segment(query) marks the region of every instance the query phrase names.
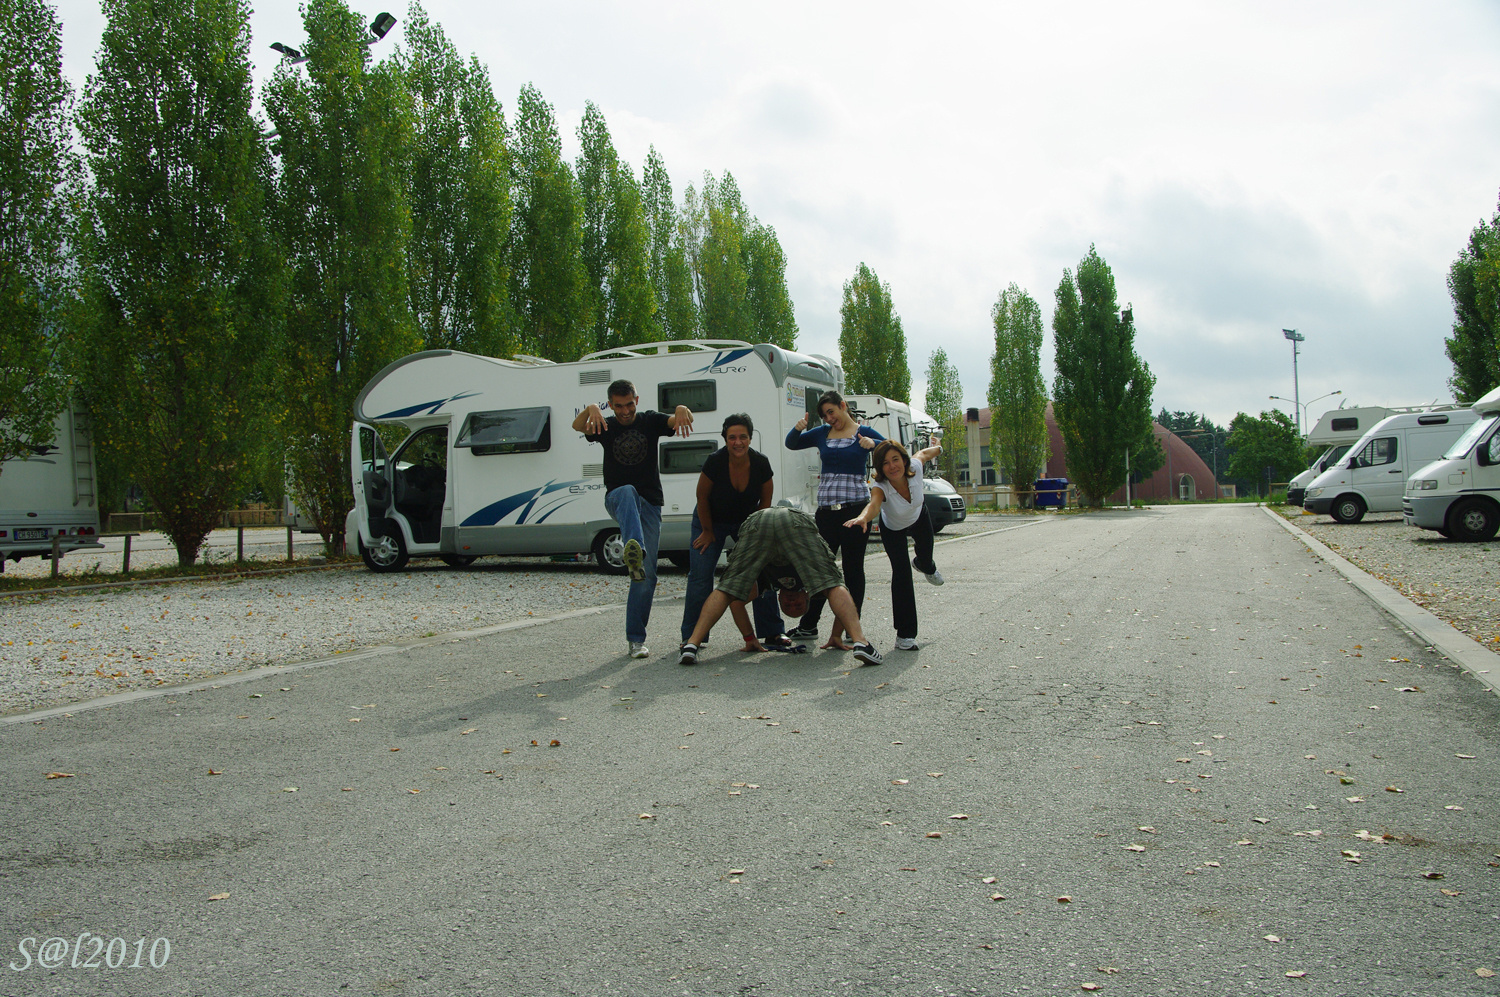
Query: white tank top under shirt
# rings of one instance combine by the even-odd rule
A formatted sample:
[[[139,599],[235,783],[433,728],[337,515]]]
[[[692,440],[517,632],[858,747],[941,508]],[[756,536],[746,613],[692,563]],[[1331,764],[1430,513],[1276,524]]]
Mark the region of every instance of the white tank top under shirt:
[[[910,465],[914,473],[907,481],[911,499],[904,499],[890,480],[875,482],[884,494],[880,515],[883,527],[898,530],[904,530],[914,525],[924,509],[922,463],[913,458]]]

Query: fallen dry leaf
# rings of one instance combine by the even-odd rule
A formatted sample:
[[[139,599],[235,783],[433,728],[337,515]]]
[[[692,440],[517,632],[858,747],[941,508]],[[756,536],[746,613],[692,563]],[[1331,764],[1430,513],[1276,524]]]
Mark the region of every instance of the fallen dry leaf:
[[[1442,888],[1440,892],[1445,896],[1454,897],[1461,895],[1461,891],[1446,888]]]
[[[298,791],[298,787],[285,787],[282,792],[293,793]]]
[[[549,746],[554,746],[552,747],[561,746],[562,741],[554,739],[549,742]]]
[[[1477,757],[1471,754],[1455,754],[1455,757],[1461,759],[1473,759]]]
[[[1138,830],[1143,832],[1155,834],[1157,831],[1155,827],[1150,825],[1140,826],[1139,825]]]
[[[1097,967],[1099,972],[1110,974],[1116,974],[1120,972],[1119,967],[1107,966],[1100,966],[1102,967]]]
[[[639,819],[654,819],[654,815],[649,813],[641,813],[638,815]]]
[[[891,781],[893,785],[905,785],[909,784],[909,780],[905,779],[897,779]]]
[[[210,768],[207,772],[208,775],[213,776],[221,775],[223,770],[214,770]]]
[[[1207,861],[1202,864],[1208,867],[1217,868],[1221,868],[1221,863],[1217,861]]]
[[[1136,852],[1144,852],[1146,849],[1144,845],[1136,844],[1131,844],[1123,847],[1127,850],[1130,850]]]
[[[1494,971],[1484,967],[1482,967],[1475,970],[1475,975],[1482,978],[1493,978],[1496,974]]]
[[[989,900],[996,902],[1002,901],[1006,899],[1001,893],[995,893],[990,895]]]
[[[473,733],[479,729],[477,728],[464,729],[466,730],[461,731],[461,736],[465,736]]]
[[[987,885],[991,885],[998,881],[998,877],[992,876],[985,877],[980,881]]]
[[[944,774],[941,772],[929,772],[926,773],[929,777],[938,778]]]
[[[935,832],[928,832],[926,835],[927,838],[942,838],[942,832]]]
[[[1423,874],[1425,879],[1434,880],[1439,880],[1445,878],[1443,873],[1437,872],[1429,872]]]
[[[422,791],[419,789],[409,789],[408,792],[413,795],[418,794]]]
[[[1304,977],[1307,975],[1305,971],[1294,970],[1285,972],[1285,976],[1289,978],[1299,979]]]
[[[965,820],[969,819],[969,815],[965,814],[955,814],[951,815],[950,814],[948,819],[953,820]]]
[[[1093,983],[1085,983],[1080,985],[1081,990],[1093,992],[1101,989],[1100,985]]]
[[[212,901],[217,901],[230,898],[230,893],[226,892],[210,895],[207,900]]]
[[[1249,846],[1254,844],[1253,840],[1247,839],[1240,839],[1236,844],[1240,846]]]
[[[728,869],[728,875],[735,876],[745,875],[746,870],[742,869]]]
[[[70,778],[76,777],[72,773],[56,772],[50,772],[46,774],[45,778],[49,780],[53,779]]]
[[[1352,797],[1345,798],[1346,802],[1353,803],[1357,803],[1366,801],[1362,796],[1350,796]]]
[[[1058,903],[1071,903],[1073,898],[1069,895],[1064,895],[1056,898]]]
[[[1386,792],[1397,793],[1404,793],[1404,790],[1398,787],[1394,786],[1388,786],[1384,788]]]
[[[1261,937],[1268,942],[1275,943],[1279,943],[1283,940],[1280,937],[1273,934],[1268,934]]]

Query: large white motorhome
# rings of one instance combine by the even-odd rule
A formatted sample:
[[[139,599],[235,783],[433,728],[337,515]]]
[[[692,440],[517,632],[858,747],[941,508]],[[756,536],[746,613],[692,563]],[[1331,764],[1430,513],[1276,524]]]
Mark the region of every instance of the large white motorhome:
[[[1390,409],[1383,407],[1361,407],[1345,408],[1341,407],[1324,413],[1308,434],[1305,442],[1309,448],[1316,446],[1323,448],[1319,455],[1305,470],[1294,476],[1288,484],[1286,499],[1288,505],[1302,505],[1307,487],[1313,479],[1340,460],[1360,437],[1374,425],[1389,415],[1406,409]]]
[[[1404,485],[1411,472],[1439,458],[1479,417],[1474,411],[1450,405],[1392,415],[1373,426],[1343,457],[1309,483],[1303,505],[1314,514],[1327,514],[1340,523],[1356,523],[1368,512],[1400,512]]]
[[[351,443],[351,469],[355,506],[348,518],[347,537],[373,571],[399,571],[411,556],[436,556],[457,567],[484,555],[554,555],[592,552],[602,571],[623,572],[618,528],[604,508],[603,451],[570,427],[576,414],[592,402],[607,410],[607,386],[619,378],[634,382],[642,408],[670,413],[681,403],[694,412],[693,434],[659,441],[664,500],[660,554],[682,565],[687,562],[699,471],[704,458],[722,444],[719,433],[725,415],[748,412],[755,424],[752,445],[773,461],[776,502],[812,512],[816,506],[818,450],[787,451],[782,442],[787,431],[813,410],[822,391],[843,389],[843,371],[832,359],[737,341],[697,340],[645,344],[591,354],[576,362],[558,363],[527,357],[505,360],[445,350],[421,352],[390,364],[370,381],[356,398]],[[388,454],[381,431],[389,426],[405,436]]]
[[[1500,528],[1500,415],[1500,387],[1487,393],[1471,406],[1478,418],[1440,459],[1421,468],[1407,481],[1402,505],[1404,521],[1409,525],[1435,531],[1454,540],[1474,542],[1491,540]]]
[[[0,470],[0,572],[6,561],[31,556],[51,557],[55,538],[60,555],[85,548],[100,548],[95,462],[88,414],[80,407],[69,405],[60,412],[54,424],[55,434],[52,443],[23,458],[8,459]]]

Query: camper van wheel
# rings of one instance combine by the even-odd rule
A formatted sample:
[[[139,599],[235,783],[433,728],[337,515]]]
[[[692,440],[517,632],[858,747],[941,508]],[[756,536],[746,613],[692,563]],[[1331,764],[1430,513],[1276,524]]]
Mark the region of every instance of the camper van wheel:
[[[1455,502],[1450,509],[1447,527],[1451,538],[1465,542],[1479,542],[1489,540],[1495,536],[1500,525],[1500,512],[1494,504],[1482,498],[1470,497]]]
[[[382,573],[402,571],[410,558],[399,533],[375,538],[373,547],[366,547],[361,537],[359,544],[359,550],[362,558],[371,572]]]
[[[1331,517],[1337,522],[1347,524],[1360,522],[1366,511],[1365,503],[1356,495],[1340,496],[1333,504],[1330,510]]]
[[[442,561],[451,567],[460,569],[465,568],[472,564],[477,559],[477,555],[440,554]]]
[[[625,574],[627,570],[623,561],[623,551],[624,545],[618,529],[603,530],[595,537],[592,547],[592,552],[600,572],[614,575]]]

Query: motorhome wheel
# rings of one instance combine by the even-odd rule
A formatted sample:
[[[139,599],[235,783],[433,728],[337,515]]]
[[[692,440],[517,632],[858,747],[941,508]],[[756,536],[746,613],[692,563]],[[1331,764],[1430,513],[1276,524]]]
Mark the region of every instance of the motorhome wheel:
[[[1468,497],[1453,503],[1449,511],[1448,528],[1451,538],[1466,542],[1479,542],[1489,540],[1495,536],[1500,523],[1500,513],[1494,504],[1482,498]]]
[[[361,537],[359,544],[359,551],[366,565],[372,572],[383,573],[402,571],[410,559],[399,533],[375,538],[373,547],[366,547]]]
[[[607,529],[596,535],[592,548],[594,558],[600,572],[614,575],[625,574],[627,570],[623,561],[623,553],[624,545],[618,529]]]
[[[1335,501],[1330,510],[1331,517],[1337,522],[1346,524],[1357,523],[1362,519],[1366,511],[1366,506],[1358,496],[1350,495],[1340,497]]]

